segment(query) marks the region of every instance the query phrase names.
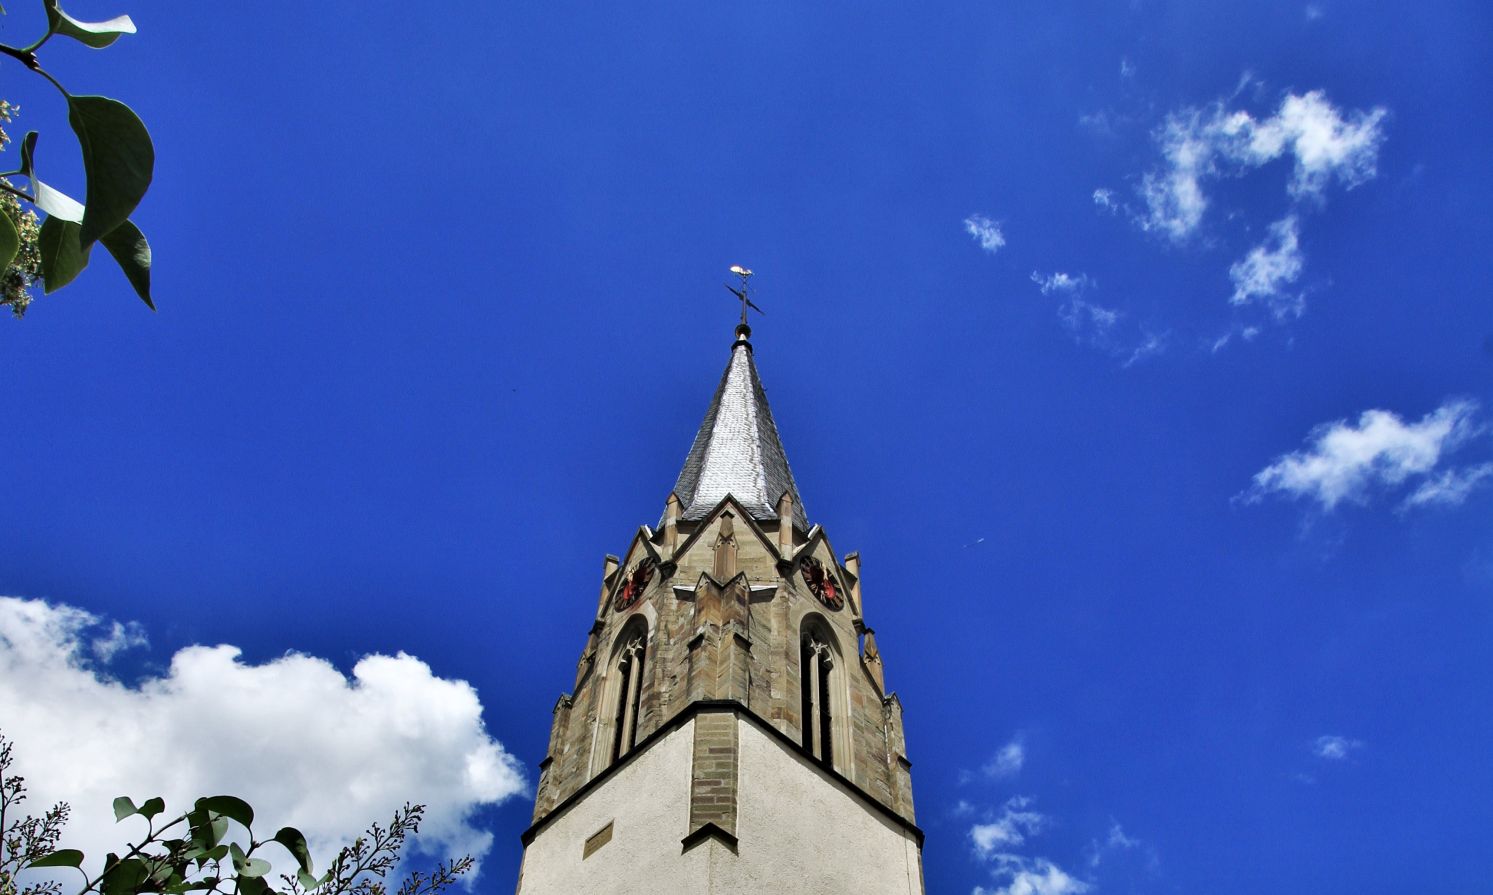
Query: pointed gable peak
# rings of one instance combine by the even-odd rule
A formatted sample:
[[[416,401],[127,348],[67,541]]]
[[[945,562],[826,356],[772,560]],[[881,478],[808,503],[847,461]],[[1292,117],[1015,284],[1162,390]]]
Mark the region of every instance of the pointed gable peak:
[[[806,516],[752,356],[749,327],[739,325],[731,357],[673,490],[680,503],[680,519],[690,521],[702,520],[728,493],[756,520],[777,520],[779,502],[786,493],[791,498],[793,523],[802,530],[807,528]]]

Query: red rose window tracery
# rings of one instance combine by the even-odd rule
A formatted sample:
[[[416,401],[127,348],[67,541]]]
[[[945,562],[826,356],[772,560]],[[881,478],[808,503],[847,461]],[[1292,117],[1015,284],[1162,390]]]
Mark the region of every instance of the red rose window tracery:
[[[615,600],[615,607],[618,612],[628,609],[636,603],[651,580],[657,562],[650,557],[640,561],[629,574],[618,591]]]
[[[801,574],[806,585],[813,594],[822,604],[831,609],[838,610],[844,605],[844,599],[838,582],[833,574],[825,569],[817,559],[810,557],[804,560],[801,567]]]

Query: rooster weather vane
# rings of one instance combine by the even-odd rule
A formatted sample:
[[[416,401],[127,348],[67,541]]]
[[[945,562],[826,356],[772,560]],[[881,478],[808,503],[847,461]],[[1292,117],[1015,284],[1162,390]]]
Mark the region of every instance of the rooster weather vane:
[[[747,312],[749,307],[761,314],[766,313],[749,298],[749,281],[754,272],[739,265],[732,265],[728,270],[740,277],[740,290],[726,283],[725,287],[742,302],[741,319],[740,326],[747,327]]]

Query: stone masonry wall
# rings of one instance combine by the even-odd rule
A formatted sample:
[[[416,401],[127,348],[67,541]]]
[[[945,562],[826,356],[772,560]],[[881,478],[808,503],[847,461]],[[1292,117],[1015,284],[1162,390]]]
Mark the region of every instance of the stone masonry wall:
[[[899,705],[883,691],[862,659],[860,637],[864,624],[846,586],[846,604],[836,612],[812,597],[799,572],[799,562],[811,554],[845,586],[852,579],[817,529],[809,537],[795,531],[793,555],[780,555],[774,523],[759,524],[728,500],[705,520],[679,532],[677,548],[670,551],[665,532],[642,532],[604,585],[605,594],[578,667],[575,689],[555,713],[549,753],[543,765],[534,818],[538,820],[609,765],[616,694],[608,689],[615,676],[613,653],[624,626],[637,617],[645,620],[648,630],[636,741],[640,742],[689,704],[701,700],[735,700],[797,743],[803,740],[798,639],[808,618],[819,618],[834,640],[839,691],[830,695],[836,712],[834,769],[880,803],[912,822],[913,812]],[[647,587],[633,607],[616,611],[613,598],[624,579],[645,559],[658,564]],[[713,576],[729,572],[728,581]]]

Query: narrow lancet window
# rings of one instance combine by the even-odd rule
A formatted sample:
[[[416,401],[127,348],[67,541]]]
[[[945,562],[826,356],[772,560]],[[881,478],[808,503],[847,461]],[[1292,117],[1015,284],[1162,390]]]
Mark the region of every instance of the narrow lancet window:
[[[833,758],[832,726],[833,712],[833,689],[830,685],[834,653],[817,633],[806,633],[801,642],[800,673],[802,696],[803,744],[813,757],[824,764],[832,764]]]
[[[611,758],[614,762],[629,753],[635,744],[639,717],[645,646],[644,638],[640,635],[629,640],[619,652],[615,671],[618,675],[616,706],[614,721],[614,739]]]

